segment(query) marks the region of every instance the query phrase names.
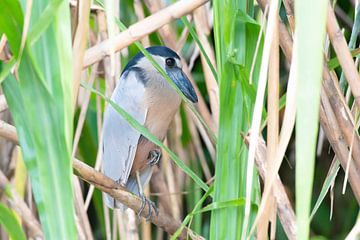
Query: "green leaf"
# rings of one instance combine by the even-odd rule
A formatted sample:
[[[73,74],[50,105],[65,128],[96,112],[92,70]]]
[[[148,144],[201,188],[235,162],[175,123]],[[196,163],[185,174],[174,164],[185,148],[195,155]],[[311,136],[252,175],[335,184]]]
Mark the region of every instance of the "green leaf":
[[[19,1],[15,0],[0,0],[0,26],[1,32],[5,33],[10,46],[10,48],[15,58],[18,56],[20,48],[21,42],[23,23],[23,16],[21,7]]]
[[[2,84],[5,96],[16,125],[21,148],[23,152],[25,164],[29,173],[35,199],[45,238],[73,239],[77,238],[73,200],[71,153],[73,122],[72,85],[72,55],[70,18],[68,2],[63,0],[57,8],[52,7],[53,1],[33,1],[29,30],[40,25],[39,21],[47,20],[46,26],[37,31],[37,39],[30,44],[27,38],[19,63],[16,81],[13,75],[8,75],[6,79]],[[6,12],[0,18],[11,18],[11,12]],[[49,12],[49,8],[54,10]],[[49,18],[44,18],[44,14]]]
[[[197,44],[207,63],[212,72],[213,75],[216,81],[218,81],[218,77],[216,71],[214,67],[211,63],[211,62],[198,37],[193,27],[188,20],[186,16],[185,16],[181,18],[181,19],[188,28],[191,35]]]
[[[247,149],[240,134],[242,132],[247,132],[251,121],[257,86],[259,69],[262,50],[263,40],[260,41],[260,44],[257,56],[255,56],[256,44],[260,34],[261,40],[262,34],[260,31],[260,27],[251,17],[253,13],[253,1],[238,1],[234,0],[228,1],[222,1],[218,0],[214,2],[214,31],[216,55],[220,92],[220,112],[219,127],[217,147],[217,156],[215,172],[216,178],[214,184],[214,202],[226,202],[231,200],[244,198],[246,190]],[[210,233],[210,239],[240,239],[242,231],[244,206],[242,204],[237,208],[222,208],[212,211]],[[252,86],[249,82],[249,75],[254,58],[256,63],[254,69]],[[258,192],[259,185],[254,184],[252,191],[254,200]],[[251,209],[251,219],[255,216],[256,212]],[[258,183],[256,174],[255,173],[253,182]]]
[[[16,215],[7,207],[2,203],[0,203],[0,223],[4,228],[9,236],[11,240],[25,240],[26,236],[16,217]]]
[[[313,209],[310,216],[310,219],[312,219],[323,201],[328,191],[335,180],[336,177],[340,168],[340,162],[336,159],[335,159],[333,164],[330,167],[329,171],[325,180],[322,187],[321,191]]]
[[[301,1],[295,1],[295,13],[296,25],[295,44],[294,49],[296,59],[292,61],[296,63],[295,68],[297,83],[297,102],[296,125],[296,201],[297,227],[298,239],[308,239],[310,230],[310,213],[312,189],[314,175],[316,144],[317,140],[319,116],[320,95],[321,87],[323,63],[323,50],[325,35],[325,26],[326,22],[328,1],[324,0],[313,1],[311,0],[303,0]]]

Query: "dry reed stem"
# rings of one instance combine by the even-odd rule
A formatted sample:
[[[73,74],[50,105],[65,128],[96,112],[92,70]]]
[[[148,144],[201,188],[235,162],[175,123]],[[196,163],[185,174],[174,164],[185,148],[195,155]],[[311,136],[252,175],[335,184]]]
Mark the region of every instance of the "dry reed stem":
[[[348,82],[358,107],[360,110],[360,76],[355,65],[344,36],[339,26],[333,9],[329,3],[328,11],[327,26],[327,31],[329,35],[332,45],[335,51],[345,76]]]
[[[73,158],[74,158],[77,150],[83,127],[85,122],[86,116],[87,111],[90,100],[91,92],[89,89],[84,89],[85,93],[83,97],[82,102],[81,108],[74,136],[73,144],[72,157]],[[98,63],[95,63],[93,67],[88,81],[87,84],[92,87],[94,84],[95,79],[97,75]]]
[[[77,8],[78,12],[78,19],[74,38],[73,47],[73,103],[76,107],[77,98],[80,85],[81,71],[82,73],[85,50],[88,37],[89,23],[90,8],[91,2],[90,0],[84,0],[79,2],[79,4]],[[75,112],[75,106],[74,109]]]
[[[271,166],[274,165],[273,161],[276,156],[276,149],[278,148],[279,138],[279,35],[278,16],[276,15],[274,31],[274,36],[271,47],[269,66],[268,94],[268,112],[267,135],[267,156],[266,169],[271,170]],[[276,204],[274,201],[272,192],[270,193],[269,200],[267,204],[264,209],[263,216],[259,218],[258,231],[257,235],[258,239],[267,239],[268,233],[268,226],[271,216],[276,213]],[[271,176],[268,171],[267,175],[265,179],[265,189],[269,184],[268,180]],[[270,235],[275,236],[275,232],[273,230]],[[272,230],[275,222],[271,222]]]
[[[8,110],[8,107],[5,96],[2,94],[0,96],[0,113],[6,110],[7,108]]]
[[[285,187],[283,185],[278,174],[273,184],[273,193],[276,201],[277,207],[277,214],[279,218],[285,232],[287,236],[290,240],[296,239],[296,219],[295,214],[288,197],[286,193]],[[267,156],[266,158],[267,150],[265,143],[265,141],[260,137],[257,146],[257,150],[255,156],[255,162],[257,169],[260,174],[261,178],[264,180],[268,173],[267,167]],[[249,142],[249,138],[247,135],[245,138],[245,142],[248,146]]]
[[[349,108],[340,90],[338,83],[339,82],[336,75],[333,71],[330,72],[326,65],[324,65],[323,76],[324,81],[323,84],[323,89],[327,94],[331,104],[340,127],[341,127],[344,136],[348,145],[352,148],[351,152],[355,161],[356,168],[358,173],[360,174],[360,140],[358,136],[354,127],[354,122],[353,117]],[[287,12],[288,15],[292,14],[293,4],[293,0],[286,0]],[[291,48],[291,44],[288,44],[287,48]],[[294,29],[291,30],[294,31]]]
[[[140,21],[143,20],[145,17],[143,6],[141,1],[139,0],[134,0],[134,10],[139,22]],[[150,46],[150,43],[149,36],[147,35],[140,40],[143,46],[146,47]]]
[[[119,51],[123,48],[151,33],[155,31],[159,28],[172,21],[192,11],[203,4],[209,0],[181,0],[171,5],[148,17],[143,20],[136,23],[132,25],[125,31],[117,35],[111,40],[106,40],[86,50],[84,58],[84,62],[83,67],[85,68],[100,60],[109,55],[111,48],[115,51]]]
[[[244,214],[244,222],[242,232],[242,236],[245,237],[248,226],[250,216],[251,204],[251,199],[253,179],[254,166],[256,150],[258,142],[259,136],[261,134],[260,130],[262,111],[264,99],[267,80],[268,69],[270,57],[271,48],[273,44],[274,38],[274,29],[277,25],[276,24],[278,21],[278,1],[271,1],[269,9],[268,21],[266,25],[266,31],[264,39],[264,44],[260,70],[258,83],[255,102],[251,124],[250,130],[251,132],[249,143],[249,148],[247,164],[246,183],[246,198]],[[273,168],[272,176],[269,176],[269,187],[268,191],[270,191],[272,183],[273,176],[277,176],[278,168]],[[262,202],[266,202],[266,197],[262,199]]]
[[[16,132],[16,128],[13,126],[9,124],[2,120],[0,120],[0,137],[3,137],[9,140],[18,144],[18,140]]]
[[[10,191],[11,195],[11,197],[6,198],[8,201],[11,208],[15,210],[15,211],[20,217],[23,221],[24,224],[29,231],[28,232],[30,238],[35,239],[44,239],[40,224],[24,201],[23,201],[9,181],[1,170],[0,171],[0,187],[3,188],[7,188],[7,191]]]
[[[321,101],[320,116],[321,124],[333,149],[343,168],[346,169],[347,161],[349,156],[349,152],[347,144],[344,139],[342,132],[338,124],[337,120],[330,103],[328,98],[326,94],[322,90],[321,97]],[[353,161],[351,161],[349,171],[349,182],[356,198],[359,204],[360,202],[360,189],[359,185],[360,181],[360,174],[357,172]]]
[[[209,66],[206,61],[205,56],[200,51],[201,61],[202,65],[209,99],[213,122],[214,128],[214,132],[217,132],[218,127],[219,111],[219,87],[211,70]],[[208,32],[207,32],[209,28],[207,22],[207,15],[206,6],[204,5],[194,11],[193,16],[194,14],[194,19],[196,30],[199,40],[211,62],[212,66],[216,67],[215,55],[214,51],[207,38]]]
[[[76,216],[78,217],[77,221],[78,229],[80,228],[80,229],[85,237],[81,239],[91,240],[94,238],[93,237],[89,220],[84,204],[83,194],[81,188],[80,182],[77,176],[73,176],[73,181],[75,200],[74,199],[75,204]]]

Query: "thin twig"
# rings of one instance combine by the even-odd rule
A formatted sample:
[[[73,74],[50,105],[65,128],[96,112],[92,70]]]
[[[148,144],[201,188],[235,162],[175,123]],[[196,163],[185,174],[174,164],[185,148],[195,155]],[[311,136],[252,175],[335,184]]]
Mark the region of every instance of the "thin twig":
[[[80,85],[80,81],[85,52],[86,44],[88,38],[89,22],[90,9],[91,1],[89,0],[85,0],[83,1],[79,1],[78,12],[78,23],[74,38],[73,49],[73,65],[74,63],[73,72],[73,101],[74,107],[76,104],[76,102]]]
[[[359,109],[360,107],[360,77],[348,47],[344,36],[339,26],[333,9],[329,3],[328,12],[327,29],[331,42],[339,60],[339,62],[342,68],[346,78],[349,84],[356,102]]]

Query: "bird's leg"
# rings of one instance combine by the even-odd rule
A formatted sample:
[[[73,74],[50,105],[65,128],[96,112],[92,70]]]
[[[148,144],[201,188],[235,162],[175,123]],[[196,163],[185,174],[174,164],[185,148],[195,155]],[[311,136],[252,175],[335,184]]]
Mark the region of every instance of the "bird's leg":
[[[149,152],[148,161],[149,159],[148,164],[151,166],[158,165],[162,156],[161,150],[159,149],[154,149],[156,150],[152,150]]]
[[[152,213],[152,209],[153,207],[157,216],[159,212],[155,204],[150,200],[145,197],[141,183],[139,171],[136,171],[136,179],[139,191],[139,194],[141,198],[142,202],[140,209],[137,215],[139,219],[141,216],[141,214],[144,209],[147,203],[149,206],[149,214],[145,217],[146,221],[149,221],[151,217]]]

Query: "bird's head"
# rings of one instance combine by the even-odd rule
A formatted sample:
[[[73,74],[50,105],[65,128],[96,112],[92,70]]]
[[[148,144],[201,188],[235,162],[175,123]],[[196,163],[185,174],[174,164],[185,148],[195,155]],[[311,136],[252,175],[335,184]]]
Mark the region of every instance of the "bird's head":
[[[194,103],[198,102],[198,99],[194,89],[189,79],[182,70],[182,66],[180,58],[177,53],[170,49],[166,47],[162,46],[154,46],[146,48],[146,49],[152,56],[155,61],[165,70],[167,74],[180,90],[188,99]],[[160,74],[144,55],[140,52],[132,59],[128,63],[123,72],[123,74],[130,70],[136,70],[141,76],[142,80],[145,85],[147,81],[152,78],[152,76]]]

